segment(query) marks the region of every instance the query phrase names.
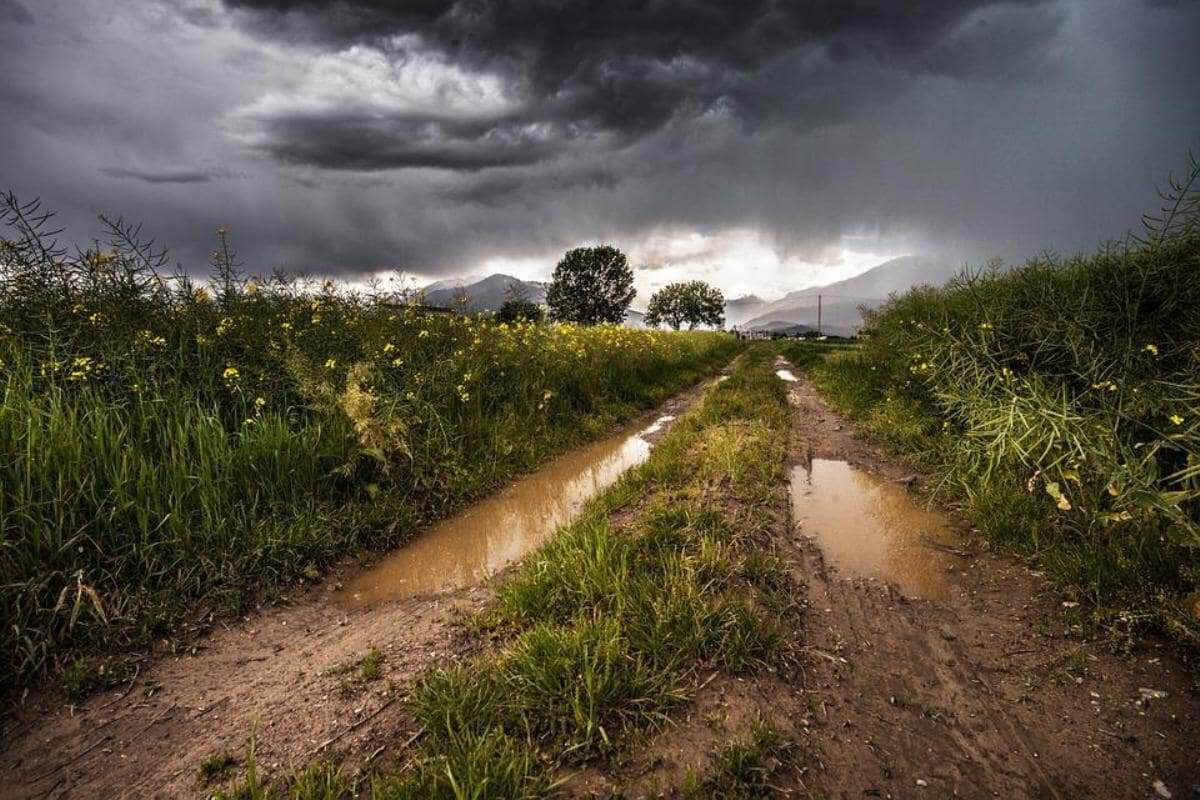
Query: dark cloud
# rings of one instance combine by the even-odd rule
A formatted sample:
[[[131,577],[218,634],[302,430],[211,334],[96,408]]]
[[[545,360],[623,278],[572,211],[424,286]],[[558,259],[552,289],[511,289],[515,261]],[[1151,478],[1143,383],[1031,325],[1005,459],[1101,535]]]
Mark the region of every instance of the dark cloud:
[[[227,177],[228,173],[218,170],[210,170],[182,168],[151,171],[116,167],[101,168],[101,173],[110,177],[139,180],[151,184],[161,184],[208,183],[217,178]]]
[[[0,21],[8,23],[12,23],[26,25],[31,25],[36,21],[33,15],[19,0],[0,0]]]
[[[38,0],[37,5],[0,1],[0,187],[43,198],[83,243],[94,233],[97,210],[139,220],[188,267],[201,274],[215,227],[226,224],[250,270],[285,268],[353,277],[383,266],[430,274],[477,273],[489,259],[536,259],[550,268],[565,248],[606,239],[641,255],[665,281],[673,269],[754,283],[763,249],[789,264],[805,258],[836,266],[846,243],[872,254],[924,253],[978,264],[996,254],[1013,260],[1045,248],[1071,252],[1120,234],[1155,204],[1154,187],[1200,140],[1200,107],[1192,76],[1200,73],[1200,4],[1117,0],[866,2],[525,2],[241,2],[222,0]],[[36,11],[24,24],[9,24],[26,5]],[[776,285],[803,283],[811,274],[799,272]]]
[[[977,26],[989,25],[985,11],[1040,7],[1038,0],[924,0],[900,4],[892,0],[801,2],[770,0],[573,1],[551,9],[538,0],[448,0],[441,2],[226,0],[229,6],[249,14],[260,30],[278,37],[297,36],[336,48],[366,43],[388,50],[396,37],[416,37],[420,47],[464,68],[500,76],[520,104],[520,110],[473,120],[467,131],[441,113],[362,116],[331,107],[320,112],[279,108],[259,118],[258,147],[283,160],[326,168],[366,170],[418,166],[468,170],[533,163],[596,141],[617,150],[676,121],[714,113],[731,115],[750,128],[772,118],[780,87],[772,78],[770,66],[783,55],[821,49],[839,63],[865,58],[888,63],[894,69],[964,76],[975,72],[1001,73],[1016,69],[1056,31],[1057,14],[1026,16],[1011,13],[993,23],[1006,29],[998,36],[958,27],[978,14]],[[825,120],[814,113],[787,121],[816,125]]]

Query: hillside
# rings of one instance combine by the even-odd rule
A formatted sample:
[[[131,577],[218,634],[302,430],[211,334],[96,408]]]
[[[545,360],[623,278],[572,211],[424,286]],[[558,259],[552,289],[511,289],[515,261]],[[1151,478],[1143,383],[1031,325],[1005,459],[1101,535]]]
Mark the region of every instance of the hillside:
[[[757,315],[745,321],[745,328],[761,328],[773,322],[783,321],[816,327],[818,319],[818,297],[820,297],[820,318],[822,332],[835,335],[851,335],[861,326],[860,306],[875,307],[882,304],[890,294],[903,292],[916,285],[931,283],[940,284],[958,271],[943,262],[916,256],[904,256],[887,261],[857,276],[833,283],[790,292],[780,299],[761,307]]]

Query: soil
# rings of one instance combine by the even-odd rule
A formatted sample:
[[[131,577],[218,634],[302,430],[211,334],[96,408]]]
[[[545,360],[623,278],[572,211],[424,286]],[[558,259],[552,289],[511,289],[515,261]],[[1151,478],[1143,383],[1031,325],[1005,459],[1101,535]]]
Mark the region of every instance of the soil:
[[[1172,644],[1136,638],[1120,646],[1080,625],[1080,611],[1031,566],[994,552],[950,513],[959,535],[946,567],[949,590],[933,599],[915,599],[887,580],[839,573],[824,557],[819,542],[792,523],[785,480],[774,495],[757,510],[762,522],[756,541],[785,559],[797,592],[793,658],[780,668],[746,676],[696,675],[697,694],[668,727],[629,745],[623,758],[569,775],[563,789],[576,797],[674,797],[688,772],[708,773],[720,749],[761,717],[774,723],[790,746],[771,754],[766,766],[776,794],[820,798],[1116,798],[1200,798],[1200,685]],[[491,584],[349,610],[331,597],[346,574],[336,575],[289,606],[268,609],[211,633],[194,652],[155,660],[122,692],[101,694],[74,708],[47,690],[25,701],[8,720],[2,738],[0,797],[202,797],[195,773],[202,758],[225,749],[239,754],[256,723],[259,762],[269,771],[327,754],[351,769],[401,760],[416,731],[398,701],[415,675],[432,663],[463,657],[479,646],[454,620],[488,604]],[[838,459],[922,495],[923,476],[870,444],[827,407],[801,373],[788,387],[795,411],[789,466]],[[336,671],[361,659],[374,646],[384,653],[381,679],[341,689],[353,672]],[[657,413],[677,413],[699,394],[695,391]]]

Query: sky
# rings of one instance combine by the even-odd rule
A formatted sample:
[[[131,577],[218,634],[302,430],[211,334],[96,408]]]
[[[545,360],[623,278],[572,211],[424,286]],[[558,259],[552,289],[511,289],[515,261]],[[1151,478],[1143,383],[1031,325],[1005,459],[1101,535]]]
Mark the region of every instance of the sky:
[[[394,269],[418,281],[502,271],[527,279],[546,279],[565,248],[607,241],[629,253],[642,294],[673,280],[701,278],[730,294],[769,295],[850,276],[892,257],[913,253],[960,265],[1086,250],[1135,228],[1171,171],[1184,169],[1189,148],[1200,150],[1199,2],[1159,0],[737,0],[336,0],[0,0],[0,187],[45,200],[77,242],[99,234],[98,211],[140,221],[188,271],[202,275],[217,226],[226,226],[248,270],[265,274],[276,268],[356,281]]]

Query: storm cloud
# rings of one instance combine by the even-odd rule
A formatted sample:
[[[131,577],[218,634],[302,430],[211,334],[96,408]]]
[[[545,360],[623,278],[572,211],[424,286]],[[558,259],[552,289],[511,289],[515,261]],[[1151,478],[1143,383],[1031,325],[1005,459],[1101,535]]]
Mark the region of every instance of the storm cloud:
[[[850,269],[854,254],[922,253],[977,264],[992,256],[1016,259],[1046,249],[1075,250],[1124,233],[1154,201],[1154,189],[1200,140],[1200,103],[1192,86],[1200,58],[1191,40],[1200,25],[1200,4],[1109,0],[954,0],[823,2],[672,0],[546,3],[535,0],[304,0],[158,0],[146,3],[43,1],[34,13],[15,0],[0,0],[0,183],[61,208],[65,221],[85,235],[96,210],[140,218],[190,268],[202,261],[213,228],[229,225],[246,261],[263,272],[277,266],[352,276],[392,267],[432,276],[510,264],[545,271],[565,247],[606,239],[644,256],[649,271],[692,270],[736,290],[753,286],[757,270],[770,292]]]

